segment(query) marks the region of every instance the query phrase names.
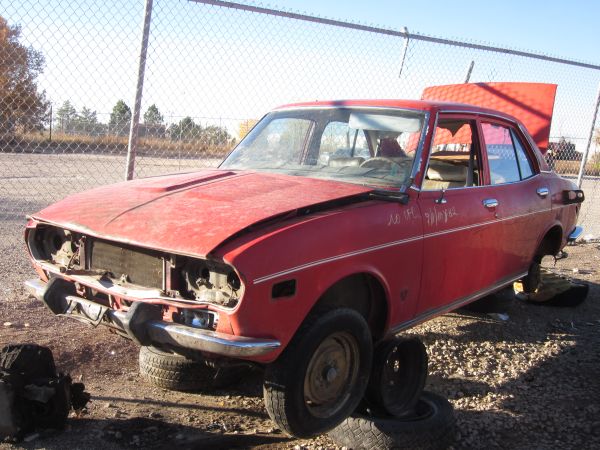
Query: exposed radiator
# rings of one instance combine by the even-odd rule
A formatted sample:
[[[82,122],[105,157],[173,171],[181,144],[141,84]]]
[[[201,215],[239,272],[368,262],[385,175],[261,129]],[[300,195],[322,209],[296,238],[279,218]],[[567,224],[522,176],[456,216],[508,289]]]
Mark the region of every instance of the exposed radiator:
[[[163,269],[162,259],[151,252],[145,252],[139,249],[134,249],[100,241],[94,241],[92,245],[91,264],[91,269],[98,269],[112,273],[114,279],[121,279],[125,274],[127,281],[140,286],[162,289]]]

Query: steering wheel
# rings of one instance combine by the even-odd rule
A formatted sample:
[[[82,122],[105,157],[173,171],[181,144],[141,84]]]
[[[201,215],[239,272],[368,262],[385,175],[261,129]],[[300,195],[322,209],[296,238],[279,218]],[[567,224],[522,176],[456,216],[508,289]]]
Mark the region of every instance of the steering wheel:
[[[360,167],[378,169],[387,169],[391,170],[395,169],[398,171],[403,167],[396,162],[388,158],[384,157],[374,157],[364,161],[364,162],[360,164]]]

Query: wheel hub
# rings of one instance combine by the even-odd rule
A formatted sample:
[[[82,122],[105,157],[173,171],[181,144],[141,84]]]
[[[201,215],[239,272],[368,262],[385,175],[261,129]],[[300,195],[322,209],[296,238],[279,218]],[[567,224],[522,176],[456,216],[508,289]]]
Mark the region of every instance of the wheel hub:
[[[305,375],[304,388],[304,396],[306,405],[314,416],[324,418],[329,417],[337,412],[345,403],[349,397],[350,392],[356,381],[359,367],[359,354],[358,343],[352,335],[344,332],[340,332],[327,337],[319,346],[314,353],[310,361]]]

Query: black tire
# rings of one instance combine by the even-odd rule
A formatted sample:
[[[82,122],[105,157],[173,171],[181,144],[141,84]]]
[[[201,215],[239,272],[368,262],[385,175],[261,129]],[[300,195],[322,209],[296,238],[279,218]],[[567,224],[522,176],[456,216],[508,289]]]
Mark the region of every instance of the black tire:
[[[266,368],[263,386],[264,402],[269,415],[282,431],[291,436],[302,438],[307,438],[326,432],[339,424],[355,410],[365,391],[370,373],[372,354],[372,338],[366,321],[359,313],[351,309],[339,308],[318,315],[313,313],[305,321],[279,358]]]
[[[370,379],[365,394],[365,405],[375,412],[382,412],[397,417],[402,417],[413,412],[414,408],[422,394],[428,371],[428,358],[424,344],[417,338],[396,338],[379,343],[375,349]]]
[[[409,417],[401,418],[374,416],[369,416],[354,414],[328,433],[331,438],[339,445],[354,449],[400,449],[423,450],[439,450],[448,448],[452,444],[454,437],[455,419],[452,405],[445,398],[433,393],[424,391],[415,409],[415,414]]]
[[[533,293],[537,290],[541,283],[541,265],[539,261],[534,261],[530,266],[527,275],[521,280],[523,288],[523,292],[528,294]]]
[[[139,369],[141,377],[152,384],[161,388],[177,391],[200,391],[211,387],[214,374],[214,370],[208,367],[204,362],[193,360],[178,354],[164,351],[154,347],[148,346],[141,346],[139,353]]]
[[[37,379],[42,379],[53,378],[57,376],[55,364],[51,350],[49,348],[33,344],[17,344],[15,345],[6,345],[0,352],[0,369],[15,373],[22,375],[30,382]]]

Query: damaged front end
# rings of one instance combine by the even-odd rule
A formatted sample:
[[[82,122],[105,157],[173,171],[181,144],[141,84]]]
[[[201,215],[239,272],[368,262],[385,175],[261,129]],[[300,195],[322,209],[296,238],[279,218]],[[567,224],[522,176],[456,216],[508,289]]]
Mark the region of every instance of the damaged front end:
[[[232,336],[227,313],[234,310],[243,296],[244,286],[239,275],[233,267],[222,261],[198,258],[142,248],[98,238],[41,222],[30,221],[27,228],[26,240],[34,265],[41,279],[26,281],[26,286],[32,295],[44,302],[54,314],[69,316],[95,326],[102,324],[142,345],[160,345],[242,358],[266,353],[278,347],[279,341]]]

